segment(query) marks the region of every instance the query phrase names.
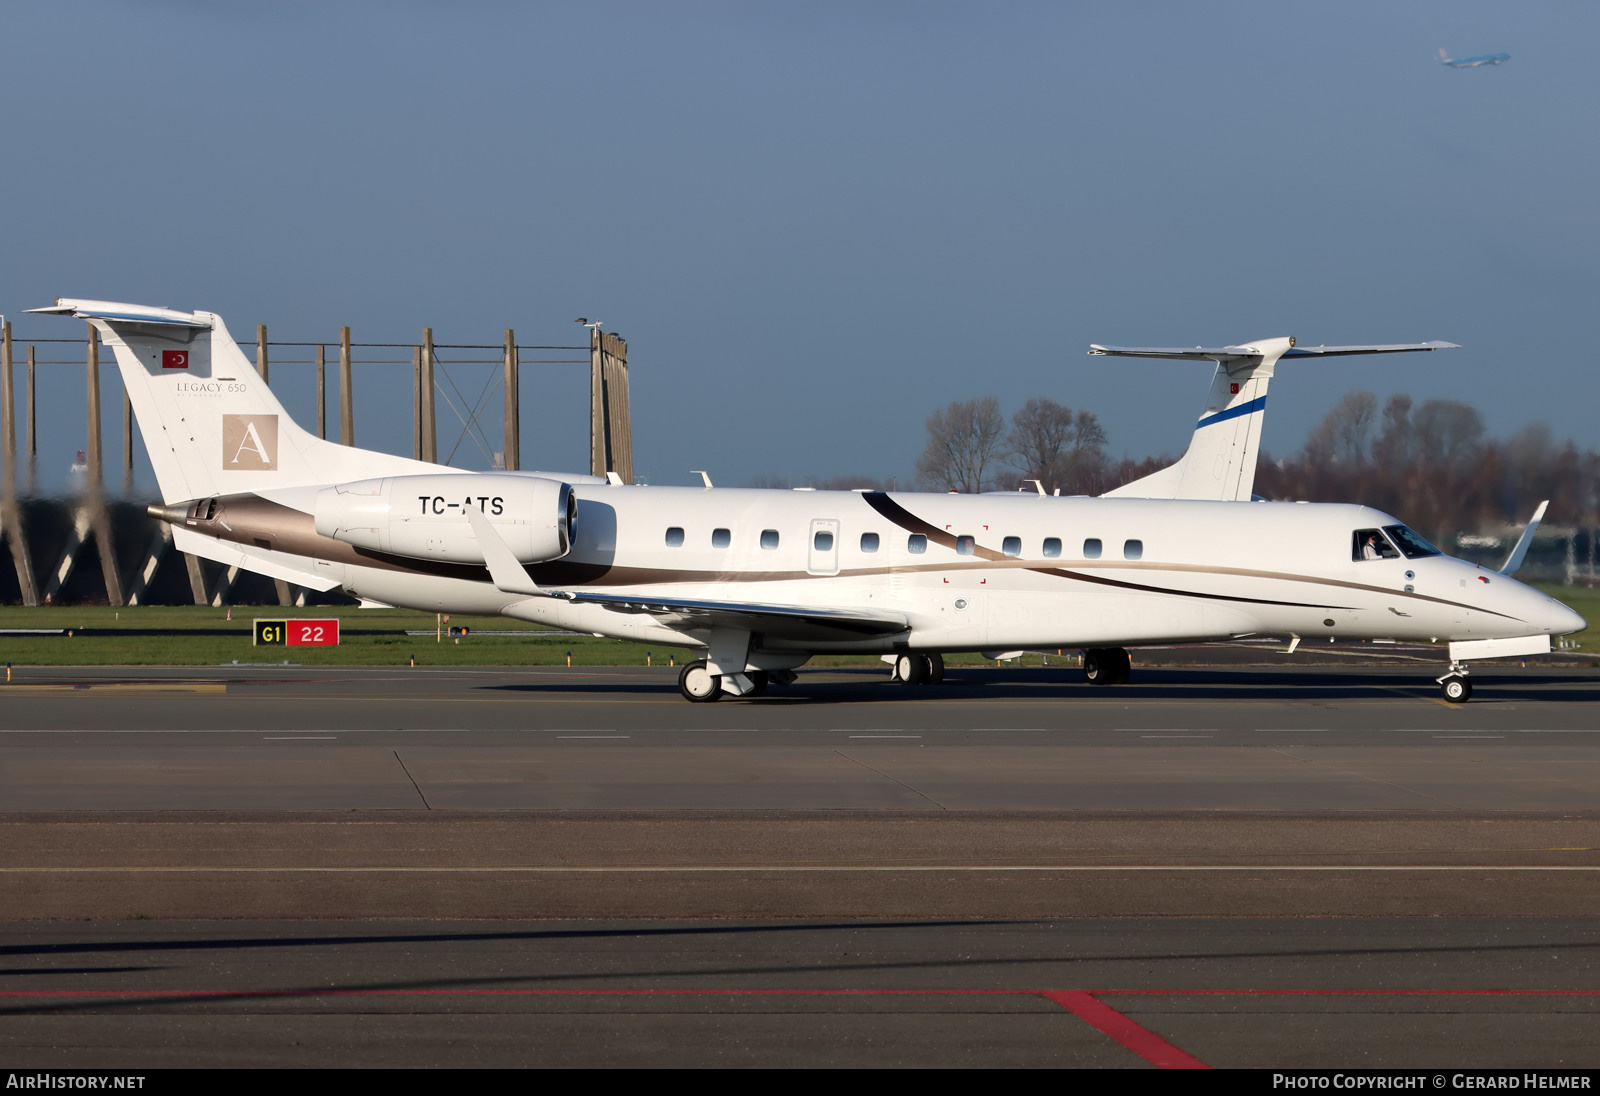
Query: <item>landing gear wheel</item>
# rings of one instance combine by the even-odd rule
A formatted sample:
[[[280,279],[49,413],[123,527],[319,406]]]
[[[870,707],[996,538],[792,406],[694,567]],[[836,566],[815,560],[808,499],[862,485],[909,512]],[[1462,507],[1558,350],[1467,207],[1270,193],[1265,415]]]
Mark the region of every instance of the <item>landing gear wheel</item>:
[[[1082,666],[1086,682],[1095,685],[1107,685],[1113,683],[1114,679],[1113,667],[1114,663],[1106,649],[1085,649],[1082,655]]]
[[[931,685],[938,685],[943,683],[945,670],[943,657],[941,653],[935,652],[924,656],[929,668],[926,682]]]
[[[1458,704],[1466,702],[1471,698],[1472,688],[1470,680],[1464,676],[1454,675],[1448,675],[1440,681],[1442,697],[1448,702]]]
[[[1082,658],[1082,664],[1086,680],[1095,685],[1120,684],[1127,681],[1131,672],[1131,659],[1128,652],[1124,648],[1097,649],[1085,649]]]
[[[895,666],[895,679],[904,684],[919,685],[928,683],[930,671],[930,663],[925,655],[906,653],[898,657]]]
[[[681,693],[689,702],[704,703],[717,701],[722,696],[721,682],[719,676],[711,674],[704,660],[698,660],[685,665],[680,672],[678,684]]]
[[[746,676],[751,682],[752,688],[743,695],[751,698],[760,696],[767,690],[769,683],[769,676],[766,671],[753,670],[746,672]]]

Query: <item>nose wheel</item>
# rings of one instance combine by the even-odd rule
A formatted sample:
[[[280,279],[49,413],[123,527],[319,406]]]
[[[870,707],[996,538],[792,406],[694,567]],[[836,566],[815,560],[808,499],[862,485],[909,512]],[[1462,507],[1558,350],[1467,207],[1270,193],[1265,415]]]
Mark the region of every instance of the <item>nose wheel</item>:
[[[1460,663],[1453,663],[1445,675],[1437,679],[1443,699],[1450,703],[1458,704],[1467,702],[1472,694],[1472,687],[1466,667]]]
[[[1455,674],[1448,674],[1439,680],[1442,696],[1447,702],[1459,704],[1467,702],[1470,698],[1472,693],[1472,686],[1470,681],[1466,676]]]

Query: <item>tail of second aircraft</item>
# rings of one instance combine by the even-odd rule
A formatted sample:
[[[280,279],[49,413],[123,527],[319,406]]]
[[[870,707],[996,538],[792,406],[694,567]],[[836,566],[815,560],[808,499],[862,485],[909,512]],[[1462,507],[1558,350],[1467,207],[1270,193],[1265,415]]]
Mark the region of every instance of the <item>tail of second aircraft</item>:
[[[91,300],[59,299],[54,306],[31,311],[80,317],[94,325],[116,359],[165,502],[171,503],[209,496],[447,470],[431,464],[332,443],[306,432],[293,421],[227,331],[222,318],[213,314]]]
[[[1251,499],[1267,393],[1277,363],[1284,358],[1357,355],[1455,348],[1457,344],[1445,342],[1299,348],[1293,336],[1260,340],[1243,346],[1178,348],[1091,346],[1090,355],[1213,361],[1217,363],[1207,401],[1185,454],[1177,463],[1106,493],[1106,497],[1121,497],[1245,501]]]

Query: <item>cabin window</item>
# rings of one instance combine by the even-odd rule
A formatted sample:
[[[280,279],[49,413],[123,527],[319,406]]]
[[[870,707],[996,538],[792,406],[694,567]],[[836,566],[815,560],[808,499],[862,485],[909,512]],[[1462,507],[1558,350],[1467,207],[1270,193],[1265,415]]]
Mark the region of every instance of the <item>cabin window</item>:
[[[825,531],[817,531],[814,535],[813,548],[819,552],[832,552],[834,545],[834,533]]]
[[[731,543],[731,533],[729,529],[723,528],[718,528],[713,531],[712,536],[712,546],[715,548],[728,548]]]
[[[975,551],[975,538],[969,535],[957,536],[956,545],[957,554],[966,555],[972,555]]]
[[[1143,547],[1142,540],[1130,539],[1125,541],[1124,546],[1124,558],[1130,560],[1137,560],[1142,558]]]
[[[777,530],[772,529],[762,530],[760,537],[760,545],[762,549],[772,550],[778,548],[779,544],[779,534]]]
[[[1407,558],[1420,558],[1442,554],[1440,550],[1403,525],[1385,526],[1384,531]]]
[[[685,537],[683,528],[679,527],[670,527],[666,530],[665,539],[666,545],[670,547],[679,547],[683,545]]]
[[[907,544],[907,550],[912,554],[921,554],[926,551],[927,543],[927,539],[925,535],[921,534],[912,534],[908,537]]]
[[[880,541],[879,534],[870,532],[861,534],[860,543],[860,550],[864,553],[874,553],[878,551]]]
[[[1044,539],[1043,544],[1042,553],[1045,558],[1060,558],[1062,550],[1062,543],[1060,538],[1050,537]]]
[[[1022,553],[1020,537],[1008,536],[1003,539],[1002,546],[1002,551],[1005,556],[1010,557],[1019,557]]]
[[[1102,543],[1100,539],[1096,538],[1085,539],[1083,546],[1083,556],[1087,559],[1097,559],[1101,557],[1102,551]]]
[[[1397,559],[1400,555],[1380,529],[1359,529],[1353,533],[1352,548],[1352,558],[1356,561],[1383,559]]]

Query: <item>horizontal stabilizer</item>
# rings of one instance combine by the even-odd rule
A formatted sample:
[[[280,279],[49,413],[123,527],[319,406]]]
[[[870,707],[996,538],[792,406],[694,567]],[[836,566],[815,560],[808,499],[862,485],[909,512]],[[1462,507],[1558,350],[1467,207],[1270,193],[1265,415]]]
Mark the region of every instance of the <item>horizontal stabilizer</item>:
[[[31,313],[69,316],[86,319],[94,318],[193,328],[208,328],[212,326],[210,318],[166,308],[123,303],[80,299],[58,298],[55,305],[49,307],[26,310]]]
[[[1113,356],[1184,360],[1227,362],[1262,356],[1268,351],[1252,346],[1203,347],[1181,348],[1104,346],[1092,343],[1089,356]],[[1427,351],[1440,349],[1459,348],[1459,344],[1441,341],[1421,343],[1302,347],[1292,345],[1281,353],[1282,358],[1306,356],[1338,356]]]

